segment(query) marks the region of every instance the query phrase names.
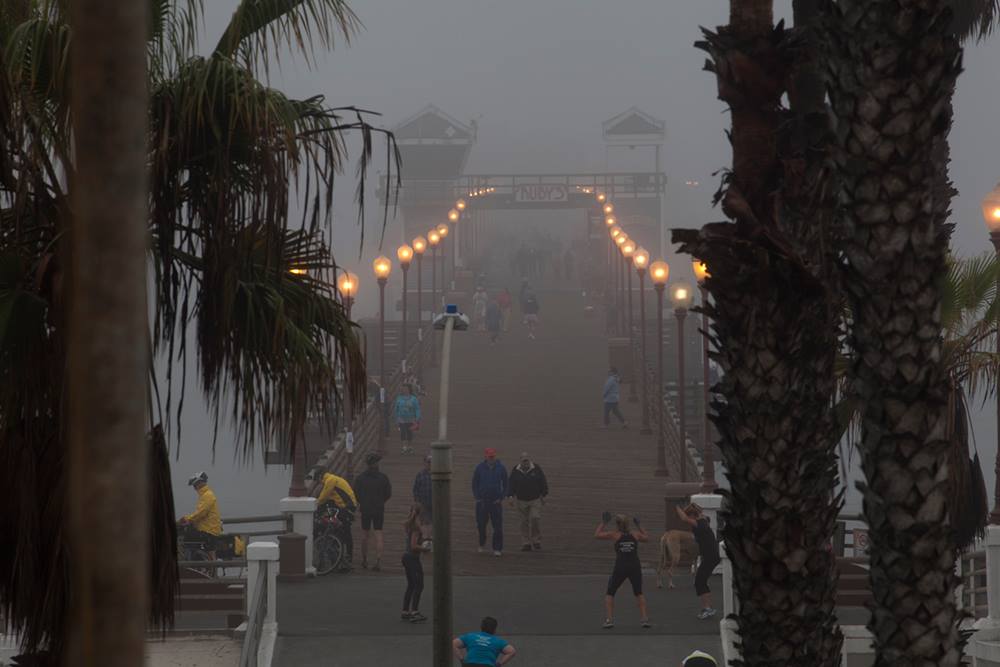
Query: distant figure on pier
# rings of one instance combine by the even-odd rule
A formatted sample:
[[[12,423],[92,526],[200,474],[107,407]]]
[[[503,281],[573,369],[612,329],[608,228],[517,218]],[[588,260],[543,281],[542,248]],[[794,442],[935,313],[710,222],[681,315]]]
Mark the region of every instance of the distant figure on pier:
[[[529,292],[525,300],[524,307],[524,320],[529,332],[529,339],[535,339],[535,335],[539,320],[540,305],[537,297],[533,292]]]
[[[429,453],[424,459],[424,465],[422,469],[415,477],[412,490],[413,499],[419,510],[419,520],[425,540],[430,541],[432,534],[432,489],[431,466],[432,457]]]
[[[509,331],[513,299],[509,289],[505,288],[497,295],[496,299],[501,311],[502,325],[502,331],[506,333]]]
[[[507,496],[508,474],[502,463],[498,461],[495,448],[486,448],[484,452],[484,461],[477,465],[473,475],[472,488],[475,501],[475,512],[479,542],[478,553],[486,553],[486,523],[492,523],[492,548],[494,557],[501,557],[503,548],[503,501]]]
[[[498,341],[502,326],[502,317],[500,305],[496,300],[491,300],[487,306],[485,317],[485,325],[487,330],[490,335],[491,345],[493,345]]]
[[[516,506],[521,521],[522,551],[541,551],[541,511],[548,493],[547,479],[541,467],[534,463],[526,452],[521,452],[520,463],[511,470],[509,482],[509,491],[512,506]]]
[[[406,454],[412,452],[413,432],[419,429],[421,418],[421,411],[419,399],[414,395],[412,385],[404,384],[402,388],[402,393],[394,400],[393,413],[399,429],[401,441],[401,453]]]
[[[473,323],[475,331],[486,331],[486,326],[485,321],[488,301],[490,301],[484,287],[478,286],[472,298],[473,308]]]
[[[368,568],[367,556],[370,532],[374,531],[375,559],[372,570],[378,572],[382,568],[380,563],[384,547],[383,530],[385,511],[385,505],[392,495],[392,487],[389,478],[379,470],[379,462],[382,457],[372,452],[366,458],[367,469],[355,479],[355,488],[361,515],[362,540],[361,547],[363,570]]]
[[[402,620],[416,623],[425,622],[428,618],[419,611],[419,604],[424,585],[424,573],[420,557],[423,552],[430,550],[423,538],[423,534],[420,525],[420,507],[413,505],[404,523],[405,547],[401,562],[404,568],[407,584],[403,600]]]
[[[627,423],[619,408],[620,394],[620,377],[616,367],[611,367],[603,388],[603,428],[606,429],[609,427],[611,413],[615,415],[622,425],[623,429],[627,428]]]

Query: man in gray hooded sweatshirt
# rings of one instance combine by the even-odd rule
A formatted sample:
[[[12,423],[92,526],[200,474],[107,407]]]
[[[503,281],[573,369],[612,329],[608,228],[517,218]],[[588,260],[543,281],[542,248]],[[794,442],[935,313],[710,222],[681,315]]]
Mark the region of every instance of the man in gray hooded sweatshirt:
[[[603,400],[604,404],[603,415],[603,428],[608,428],[609,424],[609,418],[612,413],[617,417],[623,428],[627,428],[627,424],[619,408],[620,392],[620,379],[617,368],[611,367],[603,388]]]

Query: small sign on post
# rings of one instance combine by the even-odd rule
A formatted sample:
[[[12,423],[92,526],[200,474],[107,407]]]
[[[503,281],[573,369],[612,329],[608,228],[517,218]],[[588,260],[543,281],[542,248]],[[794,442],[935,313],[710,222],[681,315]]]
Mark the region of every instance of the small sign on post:
[[[353,453],[354,449],[354,437],[353,432],[347,431],[345,439],[345,450],[349,453]]]
[[[852,529],[853,543],[853,547],[854,557],[858,558],[867,556],[870,544],[869,533],[867,529]]]

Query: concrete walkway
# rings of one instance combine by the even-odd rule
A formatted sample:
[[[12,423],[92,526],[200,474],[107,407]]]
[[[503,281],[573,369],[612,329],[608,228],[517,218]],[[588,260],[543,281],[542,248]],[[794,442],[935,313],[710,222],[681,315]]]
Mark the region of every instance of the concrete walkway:
[[[172,638],[162,641],[149,641],[146,646],[145,667],[238,667],[240,655],[240,643],[231,637],[219,636],[206,636],[186,638]]]
[[[616,629],[602,630],[605,577],[592,575],[539,576],[457,577],[454,590],[456,634],[477,630],[480,617],[493,614],[500,622],[499,634],[513,643],[519,651],[517,665],[544,667],[623,664],[639,666],[672,667],[693,650],[702,649],[721,656],[717,622],[696,620],[697,603],[690,576],[678,576],[678,588],[671,591],[652,589],[646,591],[653,628],[642,630],[632,594],[626,587],[617,596]],[[310,582],[282,584],[279,588],[280,633],[275,667],[382,665],[427,665],[431,659],[431,622],[415,625],[398,620],[405,580],[396,576],[371,577],[331,576]],[[432,580],[428,578],[421,609],[430,617]],[[712,584],[721,587],[718,577]]]

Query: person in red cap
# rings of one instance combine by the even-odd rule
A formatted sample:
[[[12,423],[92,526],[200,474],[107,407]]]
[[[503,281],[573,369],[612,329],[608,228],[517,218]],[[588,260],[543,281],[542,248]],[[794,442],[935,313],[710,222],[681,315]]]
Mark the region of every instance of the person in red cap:
[[[485,460],[476,466],[472,481],[472,489],[476,504],[475,509],[479,541],[479,553],[486,553],[486,526],[488,522],[492,524],[493,533],[492,538],[493,556],[498,557],[502,555],[503,545],[503,515],[502,500],[507,497],[508,475],[506,469],[496,456],[496,449],[486,448],[484,452]]]

